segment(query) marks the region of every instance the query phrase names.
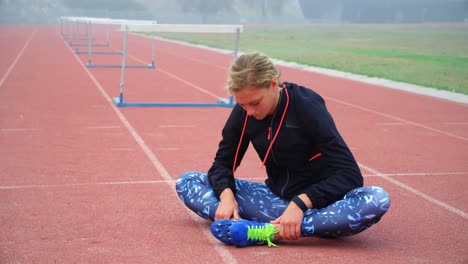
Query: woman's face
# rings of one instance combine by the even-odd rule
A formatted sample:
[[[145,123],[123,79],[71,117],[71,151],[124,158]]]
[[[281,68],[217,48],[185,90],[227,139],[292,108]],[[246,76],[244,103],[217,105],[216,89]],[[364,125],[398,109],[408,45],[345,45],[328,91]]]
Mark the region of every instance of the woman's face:
[[[259,88],[251,85],[247,86],[240,90],[232,93],[235,100],[247,113],[248,115],[253,117],[258,120],[264,119],[267,116],[273,114],[276,108],[278,102],[279,96],[279,89],[277,81],[273,79],[269,87],[265,88]]]

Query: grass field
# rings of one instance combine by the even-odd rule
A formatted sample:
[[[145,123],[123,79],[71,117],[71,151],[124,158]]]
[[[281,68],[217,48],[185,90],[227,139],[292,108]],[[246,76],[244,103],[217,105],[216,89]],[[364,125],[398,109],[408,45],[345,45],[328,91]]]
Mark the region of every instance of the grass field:
[[[260,51],[278,59],[370,76],[426,86],[468,94],[468,25],[458,24],[416,24],[404,25],[400,24],[384,25],[327,25],[312,24],[308,25],[269,25],[265,26],[253,25],[246,25],[240,39],[239,47],[242,52]],[[161,36],[219,48],[234,49],[234,36],[226,34],[161,34]]]

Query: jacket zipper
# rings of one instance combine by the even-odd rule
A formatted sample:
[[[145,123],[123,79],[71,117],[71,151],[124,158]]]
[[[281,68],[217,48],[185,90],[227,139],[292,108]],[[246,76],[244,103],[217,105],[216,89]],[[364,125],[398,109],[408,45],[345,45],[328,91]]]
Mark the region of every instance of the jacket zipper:
[[[278,105],[275,110],[271,120],[270,122],[270,126],[268,127],[268,131],[267,140],[270,141],[272,140],[272,130],[273,122],[277,112],[280,100],[281,100],[281,94],[280,92],[279,102],[278,100]],[[275,157],[274,159],[273,149],[271,149],[271,154],[273,158],[273,159],[276,163]]]
[[[286,188],[289,182],[290,177],[289,170],[290,169],[286,169],[287,174],[287,178],[286,182],[283,187],[281,191],[281,196],[284,197],[284,191]]]
[[[268,141],[271,141],[272,139],[272,128],[274,119],[276,115],[279,104],[279,102],[281,99],[281,93],[280,95],[277,108],[275,109],[274,113],[270,122],[270,126],[268,128],[268,133],[267,137]]]

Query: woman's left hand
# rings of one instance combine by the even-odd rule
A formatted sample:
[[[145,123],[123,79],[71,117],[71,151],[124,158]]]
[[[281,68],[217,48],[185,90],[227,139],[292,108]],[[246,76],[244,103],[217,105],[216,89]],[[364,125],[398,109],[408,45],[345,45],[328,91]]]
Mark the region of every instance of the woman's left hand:
[[[291,202],[283,213],[280,217],[270,222],[272,224],[276,226],[279,230],[279,234],[282,239],[291,240],[295,240],[299,238],[301,234],[301,226],[304,215],[303,211],[293,202]]]

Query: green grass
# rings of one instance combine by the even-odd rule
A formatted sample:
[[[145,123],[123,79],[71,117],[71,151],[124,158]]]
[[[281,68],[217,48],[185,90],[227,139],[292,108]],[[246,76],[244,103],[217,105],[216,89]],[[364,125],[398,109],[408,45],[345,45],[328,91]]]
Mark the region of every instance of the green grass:
[[[272,57],[283,60],[370,76],[426,86],[468,94],[468,26],[460,24],[422,24],[418,25],[313,25],[245,26],[240,38],[239,48],[243,52],[261,51]],[[163,34],[164,37],[220,48],[234,49],[234,36],[227,34]]]

